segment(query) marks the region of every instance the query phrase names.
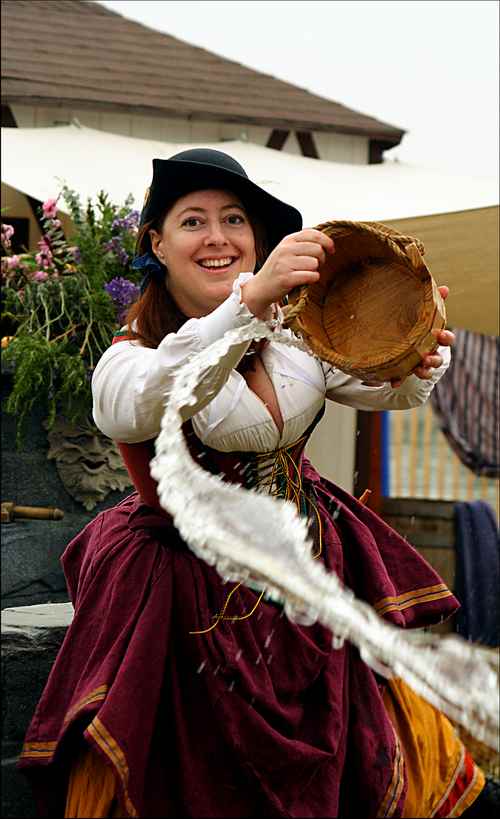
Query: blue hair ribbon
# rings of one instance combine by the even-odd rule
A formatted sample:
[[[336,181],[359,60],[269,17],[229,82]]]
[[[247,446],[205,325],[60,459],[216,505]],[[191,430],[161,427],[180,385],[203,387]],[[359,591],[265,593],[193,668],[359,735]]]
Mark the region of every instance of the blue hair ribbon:
[[[165,270],[156,258],[151,253],[147,252],[141,256],[135,258],[132,263],[131,267],[135,270],[143,271],[143,278],[140,285],[140,291],[142,295],[151,281],[155,279],[159,281],[163,281],[165,274]]]

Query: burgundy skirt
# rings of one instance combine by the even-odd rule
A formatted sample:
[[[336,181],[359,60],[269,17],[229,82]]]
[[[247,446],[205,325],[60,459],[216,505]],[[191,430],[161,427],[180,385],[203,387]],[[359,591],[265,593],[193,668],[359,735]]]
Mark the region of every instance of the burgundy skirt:
[[[114,770],[124,808],[133,817],[363,817],[402,816],[407,781],[401,749],[382,700],[383,684],[349,643],[334,650],[331,632],[321,625],[299,626],[289,621],[278,604],[261,601],[251,616],[240,620],[222,619],[209,631],[236,584],[223,582],[213,567],[198,559],[181,539],[168,515],[144,504],[136,492],[120,504],[100,514],[67,546],[62,562],[75,613],[27,733],[19,765],[32,780],[42,813],[62,816],[69,768],[84,738]],[[423,627],[451,616],[459,606],[455,598],[418,552],[365,506],[319,475],[306,459],[301,458],[302,486],[320,514],[324,565],[389,621],[401,627]],[[240,584],[229,598],[225,616],[245,616],[257,605],[258,593]]]

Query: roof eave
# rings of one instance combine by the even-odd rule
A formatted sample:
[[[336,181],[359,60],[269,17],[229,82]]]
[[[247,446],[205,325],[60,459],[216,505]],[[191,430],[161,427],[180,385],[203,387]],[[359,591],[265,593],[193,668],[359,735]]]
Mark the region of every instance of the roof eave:
[[[328,123],[305,119],[277,118],[273,115],[254,117],[227,112],[201,111],[192,112],[188,107],[183,109],[179,107],[157,107],[84,100],[69,97],[56,99],[42,95],[8,94],[2,96],[3,104],[37,105],[56,108],[73,107],[88,110],[98,110],[119,113],[138,114],[155,117],[163,117],[167,116],[185,118],[191,121],[205,121],[235,123],[298,131],[302,130],[346,134],[360,136],[370,139],[386,142],[393,148],[400,143],[406,131],[398,129],[373,129],[344,125],[334,122]]]

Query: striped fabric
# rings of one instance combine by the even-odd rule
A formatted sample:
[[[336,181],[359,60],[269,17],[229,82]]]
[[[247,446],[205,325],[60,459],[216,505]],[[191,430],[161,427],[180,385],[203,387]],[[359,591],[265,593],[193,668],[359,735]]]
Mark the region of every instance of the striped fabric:
[[[460,329],[455,331],[456,341],[449,369],[435,387],[431,395],[431,404],[438,417],[440,426],[451,446],[463,464],[478,475],[496,478],[500,477],[500,410],[499,406],[500,374],[500,339],[496,336],[489,336]]]
[[[402,611],[420,604],[453,596],[452,593],[444,583],[442,583],[417,589],[413,589],[397,596],[386,597],[376,603],[374,607],[378,614],[382,616],[388,612],[397,611]]]

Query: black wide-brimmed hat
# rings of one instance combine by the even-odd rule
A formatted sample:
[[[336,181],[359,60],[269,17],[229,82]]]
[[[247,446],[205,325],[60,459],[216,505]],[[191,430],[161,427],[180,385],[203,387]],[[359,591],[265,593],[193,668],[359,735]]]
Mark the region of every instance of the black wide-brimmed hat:
[[[238,195],[244,205],[263,223],[268,241],[268,251],[272,250],[285,236],[302,229],[302,216],[296,208],[283,202],[270,194],[249,179],[243,167],[232,157],[221,151],[205,148],[196,148],[181,152],[166,160],[153,158],[153,178],[144,205],[141,216],[141,225],[155,218],[179,198],[196,190],[213,189],[226,189]]]

